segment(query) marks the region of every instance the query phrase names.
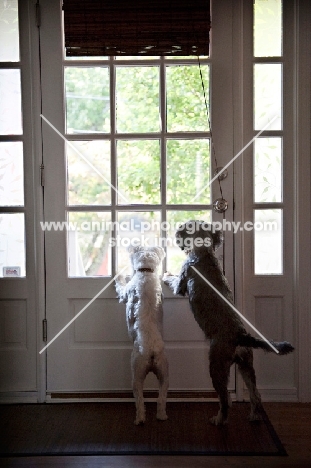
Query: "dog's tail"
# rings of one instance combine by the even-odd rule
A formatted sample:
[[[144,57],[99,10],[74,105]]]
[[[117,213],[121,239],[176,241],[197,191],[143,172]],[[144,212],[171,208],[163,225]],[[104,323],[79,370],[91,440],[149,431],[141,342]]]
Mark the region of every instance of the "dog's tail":
[[[240,335],[238,344],[239,346],[264,349],[265,351],[272,352],[273,350],[267,342],[259,338],[256,338],[249,334],[244,334]],[[281,342],[276,342],[269,340],[272,345],[278,350],[280,355],[285,355],[293,352],[295,348],[288,342],[285,341]]]

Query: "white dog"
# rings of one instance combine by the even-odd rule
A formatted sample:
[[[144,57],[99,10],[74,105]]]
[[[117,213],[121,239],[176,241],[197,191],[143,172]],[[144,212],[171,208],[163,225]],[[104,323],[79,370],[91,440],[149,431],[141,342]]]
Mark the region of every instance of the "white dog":
[[[157,247],[143,247],[139,246],[128,248],[130,255],[133,272],[131,279],[127,284],[124,277],[120,275],[116,281],[116,289],[120,302],[126,303],[126,316],[128,331],[134,343],[131,360],[133,392],[136,404],[136,414],[135,425],[145,423],[145,409],[143,395],[143,386],[145,378],[149,372],[153,372],[159,380],[159,393],[157,403],[157,419],[166,420],[166,403],[168,387],[168,361],[164,349],[164,342],[162,336],[162,318],[163,314],[162,301],[162,290],[157,268],[165,256],[163,248]]]

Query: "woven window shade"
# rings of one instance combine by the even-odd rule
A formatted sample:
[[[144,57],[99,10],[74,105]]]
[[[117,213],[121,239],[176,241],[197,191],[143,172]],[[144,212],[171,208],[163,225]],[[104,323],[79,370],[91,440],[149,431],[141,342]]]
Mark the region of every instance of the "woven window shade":
[[[209,49],[210,9],[209,0],[63,0],[64,18],[64,28],[66,55],[71,56],[148,55],[155,56],[164,55],[168,56],[209,55]]]

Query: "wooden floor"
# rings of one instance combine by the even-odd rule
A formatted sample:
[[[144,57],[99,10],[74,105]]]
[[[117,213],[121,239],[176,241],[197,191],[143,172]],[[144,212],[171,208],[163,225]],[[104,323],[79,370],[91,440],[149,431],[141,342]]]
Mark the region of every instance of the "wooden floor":
[[[0,466],[4,467],[53,468],[142,468],[186,468],[243,467],[247,468],[252,467],[268,468],[275,467],[281,468],[286,467],[311,468],[311,403],[264,403],[264,407],[279,437],[288,453],[288,457],[229,457],[173,456],[169,457],[165,456],[93,456],[89,457],[85,456],[77,457],[72,456],[34,457],[0,459]]]

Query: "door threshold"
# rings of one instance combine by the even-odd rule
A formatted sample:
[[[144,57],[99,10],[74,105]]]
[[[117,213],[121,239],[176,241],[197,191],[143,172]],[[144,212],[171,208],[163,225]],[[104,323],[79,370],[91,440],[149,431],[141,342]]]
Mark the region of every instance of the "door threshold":
[[[51,403],[72,402],[134,402],[133,392],[129,391],[120,392],[116,391],[117,392],[51,392],[47,394],[46,401]],[[167,402],[189,401],[193,402],[200,401],[219,401],[216,392],[212,391],[168,391]],[[148,390],[144,391],[144,401],[156,401],[158,396],[158,392],[154,390]],[[236,401],[236,396],[235,392],[230,392],[231,400]]]

